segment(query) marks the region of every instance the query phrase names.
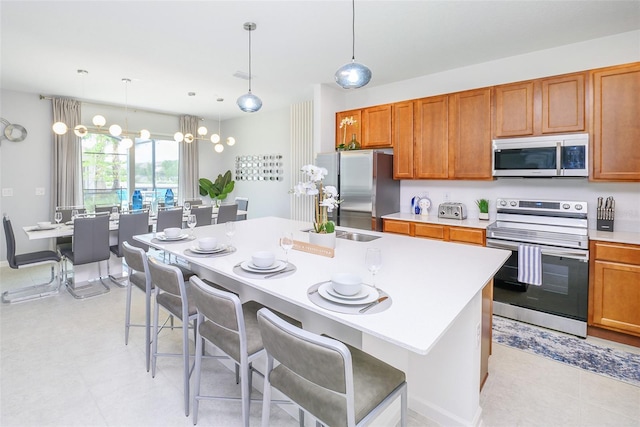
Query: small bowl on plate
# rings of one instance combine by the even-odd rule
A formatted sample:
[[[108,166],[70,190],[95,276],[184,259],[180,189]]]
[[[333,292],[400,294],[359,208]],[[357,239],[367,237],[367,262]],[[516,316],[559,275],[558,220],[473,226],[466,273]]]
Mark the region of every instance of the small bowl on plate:
[[[268,251],[259,251],[253,253],[251,257],[253,265],[260,268],[267,268],[273,265],[275,261],[275,253]]]
[[[182,231],[180,228],[174,227],[169,227],[171,228],[166,228],[163,230],[166,237],[171,238],[176,238],[180,236]]]
[[[362,288],[362,281],[361,277],[356,274],[348,273],[334,273],[331,278],[331,284],[334,291],[342,295],[349,296],[356,295]]]
[[[218,242],[217,238],[213,237],[203,237],[198,240],[198,248],[202,250],[212,250],[216,248],[218,244]]]
[[[52,224],[52,222],[50,221],[41,221],[36,223],[39,228],[50,228]]]

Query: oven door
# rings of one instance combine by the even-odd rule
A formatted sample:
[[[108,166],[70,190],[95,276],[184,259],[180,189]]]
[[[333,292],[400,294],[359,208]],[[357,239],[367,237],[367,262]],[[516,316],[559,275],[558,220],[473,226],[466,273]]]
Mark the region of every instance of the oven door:
[[[529,285],[518,281],[518,242],[491,239],[487,239],[487,247],[511,250],[512,254],[503,266],[496,274],[494,278],[494,301],[500,302],[582,321],[587,321],[588,297],[588,251],[584,250],[540,245],[542,254],[542,286]]]

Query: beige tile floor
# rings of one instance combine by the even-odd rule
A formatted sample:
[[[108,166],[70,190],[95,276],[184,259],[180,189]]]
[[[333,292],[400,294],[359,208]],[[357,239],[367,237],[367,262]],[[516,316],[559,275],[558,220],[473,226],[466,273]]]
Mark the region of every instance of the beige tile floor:
[[[0,426],[192,426],[192,418],[185,417],[182,405],[181,359],[160,358],[155,379],[144,368],[143,328],[132,328],[129,345],[125,347],[123,321],[126,290],[113,286],[109,294],[86,300],[75,300],[65,291],[54,297],[12,305],[0,304]],[[490,365],[490,374],[481,396],[484,426],[640,426],[640,388],[584,371],[501,345],[494,344]],[[232,402],[205,402],[200,405],[198,426],[236,426],[241,424],[240,404]],[[212,359],[207,365],[203,387],[221,394],[239,394],[231,372]],[[16,271],[3,266],[0,270],[0,287],[2,291],[31,282],[36,283],[47,278],[48,270],[37,268]],[[274,407],[271,420],[272,426],[297,426],[297,422],[284,411]],[[179,347],[180,333],[168,331],[161,336],[159,343],[164,350]],[[144,308],[142,293],[134,292],[133,317],[142,321]],[[409,426],[436,426],[412,412]],[[254,403],[251,412],[251,425],[259,426],[261,404]]]

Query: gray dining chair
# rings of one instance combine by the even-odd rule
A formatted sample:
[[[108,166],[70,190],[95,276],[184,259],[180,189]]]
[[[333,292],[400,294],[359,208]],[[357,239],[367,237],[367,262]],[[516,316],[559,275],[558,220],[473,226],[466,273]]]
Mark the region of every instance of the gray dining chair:
[[[8,303],[19,302],[54,295],[59,293],[60,281],[60,262],[61,258],[57,252],[50,250],[44,250],[21,254],[17,255],[15,237],[9,216],[5,214],[3,217],[3,222],[6,244],[6,254],[9,267],[13,269],[18,269],[46,264],[51,264],[51,276],[48,283],[27,286],[19,288],[8,290],[2,293],[2,301]]]
[[[64,259],[64,281],[69,292],[76,298],[81,299],[99,295],[109,292],[110,288],[104,281],[100,266],[100,262],[107,261],[107,276],[108,274],[108,261],[110,257],[109,240],[109,213],[102,213],[90,216],[78,217],[74,220],[74,228],[71,248],[64,248],[60,251]],[[67,262],[72,263],[74,267],[97,262],[99,277],[81,283],[76,283],[75,276],[70,279]]]
[[[212,224],[212,212],[213,208],[210,204],[209,206],[195,207],[191,209],[191,214],[194,214],[196,217],[196,227],[204,226]]]
[[[407,387],[405,373],[358,349],[331,338],[306,331],[286,322],[264,307],[257,313],[258,323],[267,356],[263,396],[262,427],[269,426],[271,395],[272,388],[277,389],[324,425],[331,426],[359,426],[368,424],[397,398],[401,397],[401,426],[407,426]],[[280,362],[276,367],[274,361]]]
[[[162,232],[164,229],[172,227],[178,228],[182,228],[183,220],[183,209],[180,207],[177,208],[159,209],[157,214],[156,229],[157,232]]]
[[[194,339],[197,326],[197,312],[194,300],[187,292],[181,269],[173,265],[164,264],[150,257],[148,264],[152,284],[155,288],[154,319],[152,333],[154,339],[152,340],[151,365],[152,377],[155,377],[156,372],[157,358],[166,356],[171,357],[181,356],[183,360],[183,387],[185,415],[189,416],[189,380],[191,371],[190,367],[189,344],[188,332],[190,322],[194,323]],[[159,316],[160,306],[164,309],[182,321],[182,353],[162,353],[158,351],[159,331],[160,333]]]
[[[110,251],[120,259],[124,256],[122,246],[125,241],[132,245],[141,248],[146,252],[149,250],[149,246],[137,241],[132,238],[135,235],[145,234],[149,232],[149,215],[148,211],[141,211],[137,212],[119,215],[118,228],[118,244],[110,246]],[[117,277],[110,275],[110,279],[119,286],[124,286],[120,283],[128,277]]]
[[[191,206],[202,205],[203,203],[204,202],[200,199],[187,199],[189,200],[184,200],[183,204],[185,204],[188,202],[189,202]]]
[[[246,197],[235,197],[235,202],[238,206],[238,210],[244,211],[248,211],[248,207],[249,199]],[[245,213],[243,214],[237,214],[237,216],[236,220],[238,221],[247,219],[247,214]]]
[[[224,205],[224,204],[219,207],[218,212],[216,224],[220,224],[225,223],[229,221],[236,221],[237,217],[238,204],[234,204]]]
[[[82,206],[60,206],[56,207],[56,211],[60,211],[62,214],[62,218],[61,223],[63,224],[72,221],[72,214],[73,210],[77,210],[79,215],[82,215],[86,213],[86,209]],[[58,251],[60,252],[64,249],[68,249],[71,248],[72,242],[72,237],[56,237],[56,246]]]
[[[122,253],[128,268],[128,282],[125,312],[125,345],[128,345],[129,333],[130,327],[145,327],[145,349],[146,369],[148,373],[150,369],[151,333],[151,307],[152,293],[155,289],[152,283],[148,263],[148,259],[146,251],[125,241],[121,246]],[[132,289],[134,286],[145,293],[145,325],[131,324],[131,299]]]
[[[248,427],[252,385],[252,373],[257,371],[253,367],[253,361],[264,353],[262,342],[257,323],[257,312],[264,306],[254,301],[242,303],[237,295],[227,291],[209,282],[206,283],[197,276],[193,276],[190,280],[190,286],[189,291],[197,309],[197,322],[194,379],[193,414],[193,425],[197,424],[199,400],[240,400],[242,404],[242,417],[244,426]],[[204,341],[209,342],[222,352],[224,356],[205,356],[217,358],[227,358],[232,360],[240,374],[241,395],[240,399],[231,397],[205,395],[201,394],[202,362]],[[279,313],[277,314],[286,321],[301,326],[299,321]]]
[[[94,209],[96,214],[97,213],[101,213],[106,212],[111,213],[113,212],[113,208],[115,208],[118,213],[120,212],[120,207],[117,205],[95,205]]]

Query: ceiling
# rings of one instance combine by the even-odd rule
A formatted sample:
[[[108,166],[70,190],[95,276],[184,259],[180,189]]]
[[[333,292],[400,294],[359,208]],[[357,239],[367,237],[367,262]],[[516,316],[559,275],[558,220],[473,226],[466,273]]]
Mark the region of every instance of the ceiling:
[[[234,76],[237,72],[248,73],[248,32],[243,29],[244,21],[256,22],[257,28],[252,34],[252,90],[263,102],[263,111],[285,108],[294,103],[313,98],[313,84],[323,83],[333,85],[333,73],[351,58],[351,2],[347,0],[295,1],[12,1],[2,0],[0,4],[1,24],[1,81],[3,89],[39,94],[66,96],[99,103],[125,105],[154,111],[196,115],[206,118],[223,120],[244,115],[235,104],[237,98],[248,91],[248,81]],[[589,0],[551,1],[391,1],[357,0],[356,5],[356,60],[370,67],[374,75],[368,87],[382,85],[446,70],[619,33],[640,29],[640,1]],[[89,71],[84,76],[77,73],[78,68]],[[133,81],[125,86],[121,78],[128,78]]]

